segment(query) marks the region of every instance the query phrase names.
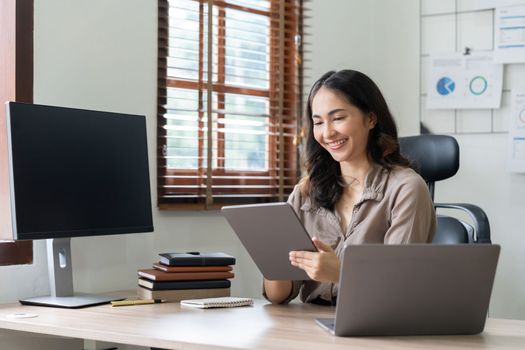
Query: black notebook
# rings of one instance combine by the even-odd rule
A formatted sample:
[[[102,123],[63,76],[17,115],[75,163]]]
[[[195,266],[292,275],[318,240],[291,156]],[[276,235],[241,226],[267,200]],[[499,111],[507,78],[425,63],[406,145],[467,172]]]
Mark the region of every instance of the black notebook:
[[[159,254],[160,258],[160,263],[169,266],[226,266],[235,264],[235,258],[227,254],[220,252],[211,252],[205,253],[193,252],[188,253],[165,253]]]
[[[212,280],[190,281],[177,281],[157,282],[145,279],[139,278],[138,281],[138,285],[151,290],[172,290],[195,289],[230,288],[232,283],[228,280]]]

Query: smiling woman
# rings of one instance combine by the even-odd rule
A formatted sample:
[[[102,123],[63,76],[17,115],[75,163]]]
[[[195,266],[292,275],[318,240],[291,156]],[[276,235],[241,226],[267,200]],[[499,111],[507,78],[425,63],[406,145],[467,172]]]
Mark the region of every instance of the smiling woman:
[[[317,248],[318,252],[295,251],[290,253],[290,264],[303,269],[312,280],[306,281],[264,281],[265,296],[274,303],[289,302],[301,292],[301,299],[305,302],[330,305],[336,301],[342,251],[346,244],[379,243],[387,244],[430,243],[435,233],[436,221],[434,207],[424,180],[410,167],[409,161],[400,154],[396,125],[384,98],[375,83],[363,73],[350,70],[325,73],[312,87],[308,100],[306,122],[308,129],[306,145],[306,162],[307,174],[295,188],[288,200],[311,236]]]

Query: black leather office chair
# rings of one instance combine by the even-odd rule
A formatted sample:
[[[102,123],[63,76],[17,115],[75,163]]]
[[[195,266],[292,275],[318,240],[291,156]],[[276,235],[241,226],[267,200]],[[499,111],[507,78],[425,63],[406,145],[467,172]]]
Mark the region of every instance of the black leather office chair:
[[[454,137],[443,135],[426,135],[422,135],[399,138],[401,154],[411,160],[415,169],[427,183],[433,201],[434,195],[435,182],[449,178],[456,174],[459,168],[459,145]],[[488,218],[482,209],[476,205],[463,203],[435,203],[435,208],[457,209],[466,212],[472,221],[472,225],[450,216],[437,214],[437,230],[433,242],[441,244],[476,243],[491,243],[490,236],[490,228]]]

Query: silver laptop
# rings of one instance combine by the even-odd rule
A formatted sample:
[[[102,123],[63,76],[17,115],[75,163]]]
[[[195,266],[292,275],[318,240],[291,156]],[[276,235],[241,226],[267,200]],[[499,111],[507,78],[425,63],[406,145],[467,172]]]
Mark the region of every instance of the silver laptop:
[[[413,335],[436,335],[475,334],[483,332],[500,249],[500,245],[481,244],[447,245],[418,244],[414,245],[349,245],[344,248],[335,319],[317,319],[318,324],[336,336]]]

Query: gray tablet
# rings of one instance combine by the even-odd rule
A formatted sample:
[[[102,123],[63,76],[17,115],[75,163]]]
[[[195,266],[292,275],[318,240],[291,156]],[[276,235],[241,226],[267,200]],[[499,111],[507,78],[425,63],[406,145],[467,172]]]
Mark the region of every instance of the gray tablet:
[[[222,213],[229,223],[265,278],[271,280],[305,280],[310,279],[302,269],[292,266],[289,260],[289,252],[293,250],[310,251],[317,251],[309,235],[291,206],[287,203],[269,203],[250,205],[228,206],[222,207]]]

